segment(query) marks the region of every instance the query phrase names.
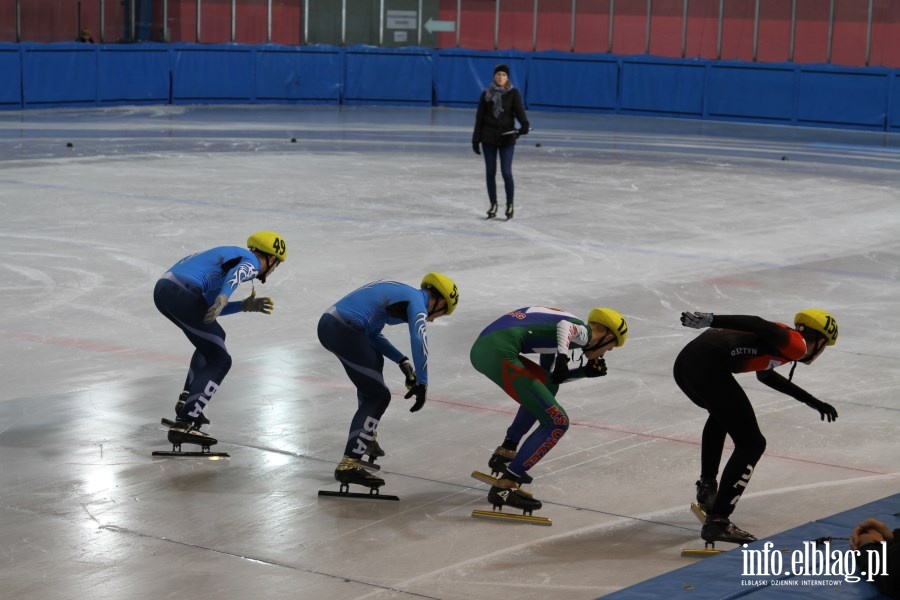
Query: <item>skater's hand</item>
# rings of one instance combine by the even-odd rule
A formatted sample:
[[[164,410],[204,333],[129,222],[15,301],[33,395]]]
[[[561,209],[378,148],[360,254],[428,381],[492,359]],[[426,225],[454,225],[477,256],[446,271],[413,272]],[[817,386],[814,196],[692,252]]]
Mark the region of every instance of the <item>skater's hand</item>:
[[[558,352],[551,378],[551,382],[557,384],[565,382],[568,377],[569,373],[568,365],[569,359],[567,355]]]
[[[480,144],[477,142],[472,141],[472,148],[475,153],[479,155],[481,154]]]
[[[589,363],[583,367],[584,377],[591,378],[607,375],[607,367],[603,357],[598,357],[588,362]]]
[[[836,409],[831,405],[821,401],[811,396],[808,400],[803,400],[803,403],[818,411],[823,421],[827,419],[828,422],[832,422],[836,420],[838,416]]]
[[[893,543],[893,533],[886,524],[870,517],[854,528],[850,536],[850,547],[855,550],[867,543],[885,541],[889,543]]]
[[[426,401],[427,389],[427,384],[415,383],[405,396],[405,400],[415,396],[416,400],[412,407],[410,408],[410,412],[417,412],[423,407]]]
[[[255,289],[251,294],[251,295],[242,301],[242,311],[247,312],[261,312],[265,314],[270,314],[274,309],[274,301],[268,297],[264,297],[256,298]]]
[[[214,303],[210,306],[203,319],[203,324],[209,324],[215,321],[228,303],[228,297],[223,294],[219,294],[215,299]]]
[[[399,363],[399,367],[405,377],[405,385],[407,390],[411,390],[416,385],[417,381],[414,366],[412,365],[407,357],[403,357]]]
[[[521,136],[527,135],[529,133],[529,129],[525,127],[521,127],[516,133],[517,138]]]
[[[707,328],[711,326],[714,317],[713,313],[695,312],[692,313],[688,312],[683,312],[681,316],[681,322],[683,326],[698,329]]]

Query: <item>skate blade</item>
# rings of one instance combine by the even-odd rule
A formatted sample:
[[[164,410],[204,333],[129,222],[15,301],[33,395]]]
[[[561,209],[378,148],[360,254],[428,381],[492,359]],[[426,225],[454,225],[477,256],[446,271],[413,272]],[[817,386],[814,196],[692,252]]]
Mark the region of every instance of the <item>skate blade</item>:
[[[548,526],[552,526],[552,519],[545,517],[538,517],[531,515],[506,513],[498,511],[473,510],[471,516],[474,518],[481,518],[491,520],[510,522],[519,522],[537,525]]]
[[[380,471],[381,466],[377,464],[373,461],[360,461],[359,464],[364,468],[370,471]]]
[[[681,557],[704,558],[720,554],[725,551],[723,550],[712,548],[697,549],[681,548]]]
[[[388,495],[377,493],[358,493],[346,491],[342,491],[318,490],[318,497],[333,497],[349,499],[381,500],[394,501],[399,501],[399,496]]]
[[[229,453],[215,452],[206,452],[202,451],[198,452],[194,451],[153,451],[152,456],[157,457],[180,458],[205,458],[211,460],[221,460],[230,458]]]
[[[166,418],[162,418],[161,421],[161,425],[168,427],[172,427],[176,424],[175,421]]]
[[[706,520],[706,515],[700,506],[696,502],[692,502],[690,506],[690,510],[694,515],[700,522],[701,524],[705,524]]]
[[[499,478],[491,476],[481,472],[477,471],[473,471],[471,477],[475,479],[493,486],[497,486],[499,482]],[[520,487],[516,488],[519,493],[527,497],[532,498],[533,496],[529,491],[524,490]]]

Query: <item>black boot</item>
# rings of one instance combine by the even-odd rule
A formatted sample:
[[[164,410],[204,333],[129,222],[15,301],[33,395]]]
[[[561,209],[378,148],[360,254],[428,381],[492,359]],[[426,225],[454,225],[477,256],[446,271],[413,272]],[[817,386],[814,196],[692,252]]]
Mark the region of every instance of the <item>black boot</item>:
[[[709,479],[701,477],[696,483],[696,502],[707,515],[713,508],[717,494],[717,483],[715,479]]]
[[[176,420],[175,424],[169,428],[167,438],[170,443],[177,445],[187,443],[200,445],[204,447],[208,447],[216,444],[217,440],[204,432],[200,431],[201,423]]]
[[[719,541],[740,544],[755,542],[757,538],[751,534],[742,530],[733,524],[728,518],[724,517],[708,516],[706,522],[702,527],[701,532],[702,539],[707,542],[714,542]]]
[[[512,203],[507,203],[505,213],[506,219],[509,220],[513,218],[514,214],[514,208]]]
[[[492,472],[504,476],[509,476],[508,465],[516,455],[516,451],[499,446],[491,457],[488,464]],[[526,473],[517,478],[520,484],[530,484],[534,479]]]
[[[491,219],[496,217],[498,208],[498,206],[496,202],[495,203],[491,203],[489,210],[487,213],[487,219]]]
[[[339,464],[334,473],[335,479],[342,484],[355,484],[377,489],[385,484],[384,480],[372,474],[360,465],[360,461],[354,458],[344,457]]]
[[[180,395],[175,407],[176,419],[178,419],[179,414],[185,403],[188,397],[188,392],[184,391]],[[201,412],[200,416],[196,421],[199,426],[210,424],[210,420]]]
[[[385,453],[375,438],[370,442],[367,446],[365,453],[370,459],[371,462],[386,455]]]
[[[488,499],[494,507],[499,507],[508,506],[522,510],[529,513],[542,507],[542,503],[528,494],[519,490],[518,484],[515,480],[504,477],[499,480],[498,485],[492,486],[488,494]]]

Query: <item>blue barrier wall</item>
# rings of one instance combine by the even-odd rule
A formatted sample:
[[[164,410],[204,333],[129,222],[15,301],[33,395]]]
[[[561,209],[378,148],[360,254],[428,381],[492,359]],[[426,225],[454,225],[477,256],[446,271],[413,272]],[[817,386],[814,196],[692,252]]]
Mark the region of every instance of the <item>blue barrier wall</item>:
[[[0,44],[0,109],[11,109],[132,104],[301,103],[473,106],[500,61],[510,65],[512,82],[522,90],[529,109],[648,115],[891,131],[900,131],[900,71],[895,69],[674,59],[556,52],[495,52],[449,49],[310,46],[161,44],[107,45],[65,44]]]

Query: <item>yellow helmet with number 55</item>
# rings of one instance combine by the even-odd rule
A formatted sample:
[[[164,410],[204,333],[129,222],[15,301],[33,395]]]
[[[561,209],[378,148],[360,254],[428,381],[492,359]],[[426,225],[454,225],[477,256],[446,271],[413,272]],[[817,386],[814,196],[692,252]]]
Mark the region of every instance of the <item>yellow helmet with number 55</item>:
[[[456,284],[448,277],[440,273],[430,272],[424,276],[420,286],[423,289],[433,290],[446,300],[447,305],[446,316],[453,313],[459,301],[459,294]]]
[[[256,250],[276,257],[280,262],[284,262],[287,257],[287,247],[283,237],[272,231],[258,231],[250,236],[247,241],[247,245],[250,250]]]
[[[598,307],[591,310],[588,317],[588,322],[595,322],[609,329],[616,336],[616,346],[620,347],[624,345],[628,336],[628,326],[623,316],[612,308]]]

